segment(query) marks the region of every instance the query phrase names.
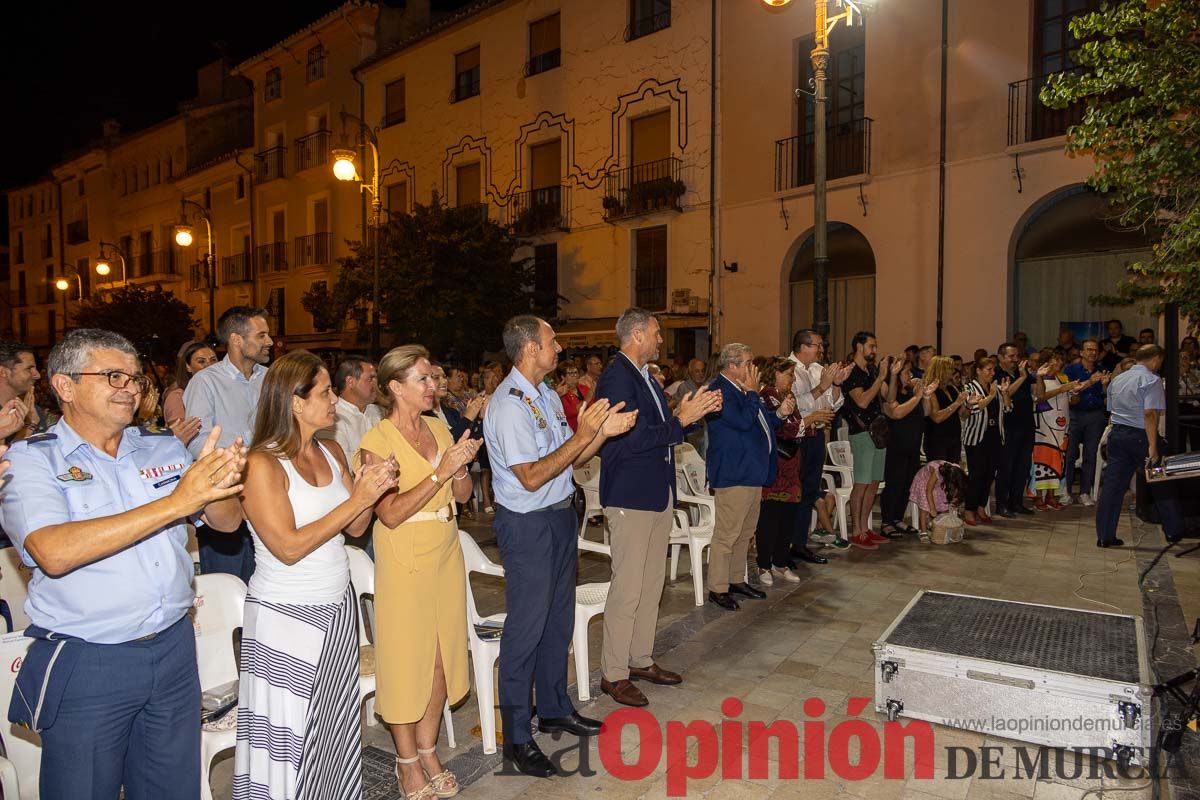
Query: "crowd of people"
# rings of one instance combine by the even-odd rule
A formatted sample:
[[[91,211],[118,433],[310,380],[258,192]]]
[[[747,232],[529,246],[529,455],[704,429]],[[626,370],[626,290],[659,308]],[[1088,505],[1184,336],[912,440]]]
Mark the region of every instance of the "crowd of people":
[[[558,771],[530,736],[534,715],[540,730],[592,737],[601,724],[577,713],[566,691],[576,580],[578,520],[572,468],[600,457],[599,494],[611,546],[612,576],[603,623],[600,689],[621,705],[648,705],[636,681],[677,686],[684,678],[654,661],[653,647],[676,499],[676,449],[688,442],[704,460],[716,513],[707,573],[708,601],[731,612],[777,583],[799,583],[801,564],[827,564],[815,545],[873,551],[895,539],[928,532],[938,515],[960,510],[968,527],[1092,502],[1097,444],[1108,426],[1108,467],[1097,514],[1097,544],[1113,547],[1121,499],[1139,459],[1165,452],[1156,434],[1163,403],[1161,347],[1125,336],[1115,321],[1106,337],[1033,350],[1022,333],[967,360],[917,345],[883,356],[874,333],[855,333],[845,358],[828,359],[819,331],[797,330],[786,356],[757,356],[747,344],[727,343],[710,361],[660,361],[661,331],[654,314],[631,307],[616,322],[617,353],[565,361],[549,322],[519,315],[503,328],[506,366],[492,361],[473,372],[439,362],[417,343],[393,348],[377,362],[351,355],[332,365],[302,349],[271,359],[273,342],[264,309],[235,307],[222,314],[216,331],[221,350],[197,341],[180,348],[173,381],[158,392],[132,344],[114,332],[73,330],[52,349],[45,370],[58,414],[36,400],[39,371],[30,347],[0,342],[0,435],[10,445],[0,524],[32,572],[27,605],[32,640],[10,713],[43,736],[42,792],[48,797],[115,796],[193,797],[199,778],[200,690],[188,611],[193,598],[187,526],[195,525],[201,571],[232,573],[247,583],[238,693],[234,797],[353,797],[361,793],[356,595],[351,585],[345,538],[364,539],[375,561],[377,712],[391,729],[399,784],[411,800],[456,795],[458,780],[437,758],[442,706],[468,693],[465,588],[457,519],[470,512],[490,518],[506,575],[499,689],[506,758],[524,773],[548,778]],[[835,522],[836,498],[821,488],[829,443],[834,463],[850,473],[845,537]],[[1196,340],[1183,346],[1181,384],[1200,386]],[[1182,534],[1178,505],[1162,494],[1164,530],[1172,540]]]

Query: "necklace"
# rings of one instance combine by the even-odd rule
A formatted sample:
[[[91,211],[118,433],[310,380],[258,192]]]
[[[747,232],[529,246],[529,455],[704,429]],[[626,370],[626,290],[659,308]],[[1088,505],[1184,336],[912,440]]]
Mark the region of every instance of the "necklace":
[[[413,448],[419,451],[424,429],[424,425],[418,422],[419,427],[417,428],[415,438],[406,430],[398,425],[396,425],[397,430],[399,430],[404,438],[413,446]]]

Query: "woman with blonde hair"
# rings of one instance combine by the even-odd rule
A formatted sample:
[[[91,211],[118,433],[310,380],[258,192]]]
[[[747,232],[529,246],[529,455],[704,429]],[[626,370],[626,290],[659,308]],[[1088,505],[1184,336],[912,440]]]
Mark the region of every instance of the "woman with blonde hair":
[[[924,452],[927,461],[942,460],[958,464],[962,459],[962,414],[966,396],[954,385],[955,363],[950,357],[936,356],[932,360],[924,379],[926,385],[937,384],[937,389],[930,397],[924,441]]]
[[[357,602],[350,582],[343,533],[359,537],[366,529],[376,500],[395,485],[395,463],[381,462],[358,470],[352,483],[344,454],[335,441],[318,441],[314,434],[334,422],[336,399],[324,362],[308,351],[298,349],[277,360],[264,377],[242,499],[255,548],[256,568],[248,587],[243,623],[233,798],[240,800],[263,797],[284,797],[301,800],[361,795]]]
[[[482,440],[469,438],[469,430],[455,443],[446,425],[436,418],[422,415],[433,408],[437,386],[427,350],[419,345],[407,345],[390,350],[378,364],[379,403],[387,416],[362,438],[360,456],[368,466],[394,459],[399,468],[397,488],[377,501],[374,540],[376,551],[376,711],[390,726],[397,754],[396,773],[403,792],[412,800],[454,796],[458,791],[457,778],[442,766],[436,753],[443,703],[459,701],[468,691],[465,588],[465,574],[455,515],[455,502],[464,503],[472,494],[469,466]]]

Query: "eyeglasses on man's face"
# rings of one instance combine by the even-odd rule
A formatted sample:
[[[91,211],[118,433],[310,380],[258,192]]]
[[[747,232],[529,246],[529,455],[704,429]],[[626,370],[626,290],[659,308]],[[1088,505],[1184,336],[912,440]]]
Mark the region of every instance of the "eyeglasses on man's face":
[[[69,373],[73,377],[92,376],[105,377],[110,387],[118,390],[126,388],[132,380],[134,384],[134,391],[145,394],[150,388],[150,379],[143,375],[135,375],[116,370],[107,370],[98,372],[81,372]]]

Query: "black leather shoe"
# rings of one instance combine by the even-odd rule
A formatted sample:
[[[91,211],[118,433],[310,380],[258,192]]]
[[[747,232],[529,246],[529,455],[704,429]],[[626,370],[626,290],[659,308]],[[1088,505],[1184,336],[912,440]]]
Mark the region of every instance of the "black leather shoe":
[[[998,507],[996,511],[996,516],[1011,519],[1015,518],[1016,514],[1006,508]]]
[[[753,599],[764,599],[767,597],[766,593],[751,586],[745,583],[729,583],[729,593],[741,595]]]
[[[1017,505],[1013,510],[1016,514],[1027,515],[1033,515],[1035,512],[1031,509],[1022,505]]]
[[[1102,540],[1097,540],[1097,546],[1101,548],[1118,547],[1124,546],[1124,541],[1118,538],[1116,539],[1106,541]]]
[[[581,737],[593,736],[599,734],[602,725],[601,721],[581,716],[578,712],[574,711],[569,716],[556,718],[538,719],[538,730],[544,733],[552,733],[565,732]]]
[[[738,610],[740,607],[736,599],[733,598],[729,592],[721,593],[717,593],[710,591],[708,594],[708,600],[728,610],[733,611]]]
[[[504,745],[504,758],[512,762],[518,771],[531,777],[548,778],[558,774],[557,770],[552,763],[540,749],[534,741],[524,743]]]
[[[828,564],[828,559],[812,551],[806,547],[794,547],[790,549],[789,554],[792,558],[809,563],[816,564]]]

